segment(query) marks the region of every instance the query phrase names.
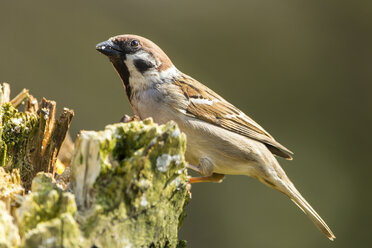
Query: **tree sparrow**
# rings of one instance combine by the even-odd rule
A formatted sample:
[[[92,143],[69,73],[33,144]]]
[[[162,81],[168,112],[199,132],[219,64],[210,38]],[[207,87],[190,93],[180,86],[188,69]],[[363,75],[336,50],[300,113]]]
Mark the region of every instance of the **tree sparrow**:
[[[118,35],[98,44],[96,49],[108,57],[124,83],[127,96],[134,112],[141,119],[152,117],[156,123],[165,123],[171,120],[175,121],[179,127],[187,136],[186,160],[191,164],[187,166],[204,176],[189,179],[191,183],[200,182],[219,182],[223,180],[225,174],[252,176],[268,186],[285,194],[304,211],[317,227],[322,232],[331,240],[335,238],[334,234],[323,220],[297,190],[277,161],[274,155],[288,159],[292,159],[292,152],[279,143],[264,129],[244,113],[207,87],[196,80],[178,70],[167,56],[158,46],[148,39],[134,35]]]

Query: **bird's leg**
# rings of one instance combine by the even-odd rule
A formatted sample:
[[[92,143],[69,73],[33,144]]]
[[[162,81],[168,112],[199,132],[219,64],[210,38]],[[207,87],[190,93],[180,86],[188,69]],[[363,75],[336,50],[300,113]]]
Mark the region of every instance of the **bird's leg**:
[[[189,183],[192,184],[192,183],[209,182],[213,182],[218,183],[222,182],[225,176],[224,174],[213,173],[211,176],[203,177],[193,177],[189,179]]]
[[[213,174],[214,166],[212,161],[206,157],[202,157],[201,159],[200,157],[199,163],[197,166],[187,163],[186,167],[193,170],[197,172],[202,176],[210,176]]]
[[[214,167],[213,162],[209,159],[205,157],[204,157],[200,159],[199,164],[200,165],[196,166],[189,164],[188,163],[186,167],[191,169],[199,173],[203,177],[193,177],[189,179],[189,183],[208,182],[215,182],[219,183],[223,180],[224,176],[223,174],[213,173]]]
[[[131,116],[125,114],[120,120],[120,122],[125,123],[131,122],[134,121],[140,121],[140,119],[137,115]]]
[[[202,174],[202,172],[199,165],[197,166],[187,163],[186,164],[186,168],[190,169],[200,174]]]

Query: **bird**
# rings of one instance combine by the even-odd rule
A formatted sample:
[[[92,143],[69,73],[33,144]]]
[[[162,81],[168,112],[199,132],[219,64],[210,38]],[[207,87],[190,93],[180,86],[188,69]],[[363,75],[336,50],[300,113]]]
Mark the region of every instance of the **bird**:
[[[185,156],[187,162],[187,167],[198,172],[202,176],[190,178],[190,183],[209,182],[221,182],[226,175],[244,175],[252,177],[287,196],[303,211],[323,234],[331,240],[334,240],[335,236],[325,222],[297,190],[280,165],[275,156],[291,160],[293,153],[274,139],[268,132],[247,115],[209,88],[176,68],[172,61],[161,48],[149,39],[133,34],[116,35],[96,45],[96,50],[107,56],[123,82],[126,94],[134,113],[141,120],[151,117],[156,123],[163,124],[173,120],[187,136],[187,142]]]

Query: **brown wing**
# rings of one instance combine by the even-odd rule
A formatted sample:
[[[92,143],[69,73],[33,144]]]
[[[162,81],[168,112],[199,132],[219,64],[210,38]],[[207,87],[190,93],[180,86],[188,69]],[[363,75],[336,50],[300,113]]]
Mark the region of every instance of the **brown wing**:
[[[181,93],[188,99],[189,103],[185,113],[192,116],[210,123],[228,130],[264,143],[273,154],[288,159],[292,159],[292,152],[276,141],[272,136],[253,120],[231,104],[226,101],[220,96],[205,86],[190,77],[185,75],[176,82],[175,83],[180,86]]]

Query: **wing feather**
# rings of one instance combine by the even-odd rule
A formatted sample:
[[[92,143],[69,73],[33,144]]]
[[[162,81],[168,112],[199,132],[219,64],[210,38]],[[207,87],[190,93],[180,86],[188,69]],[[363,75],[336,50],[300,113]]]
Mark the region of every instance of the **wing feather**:
[[[181,92],[188,100],[188,105],[186,111],[188,115],[205,121],[228,130],[264,143],[273,154],[288,159],[292,159],[292,152],[288,149],[276,141],[273,137],[251,118],[246,115],[236,107],[229,103],[210,89],[190,77],[185,75],[174,83],[178,85]]]

